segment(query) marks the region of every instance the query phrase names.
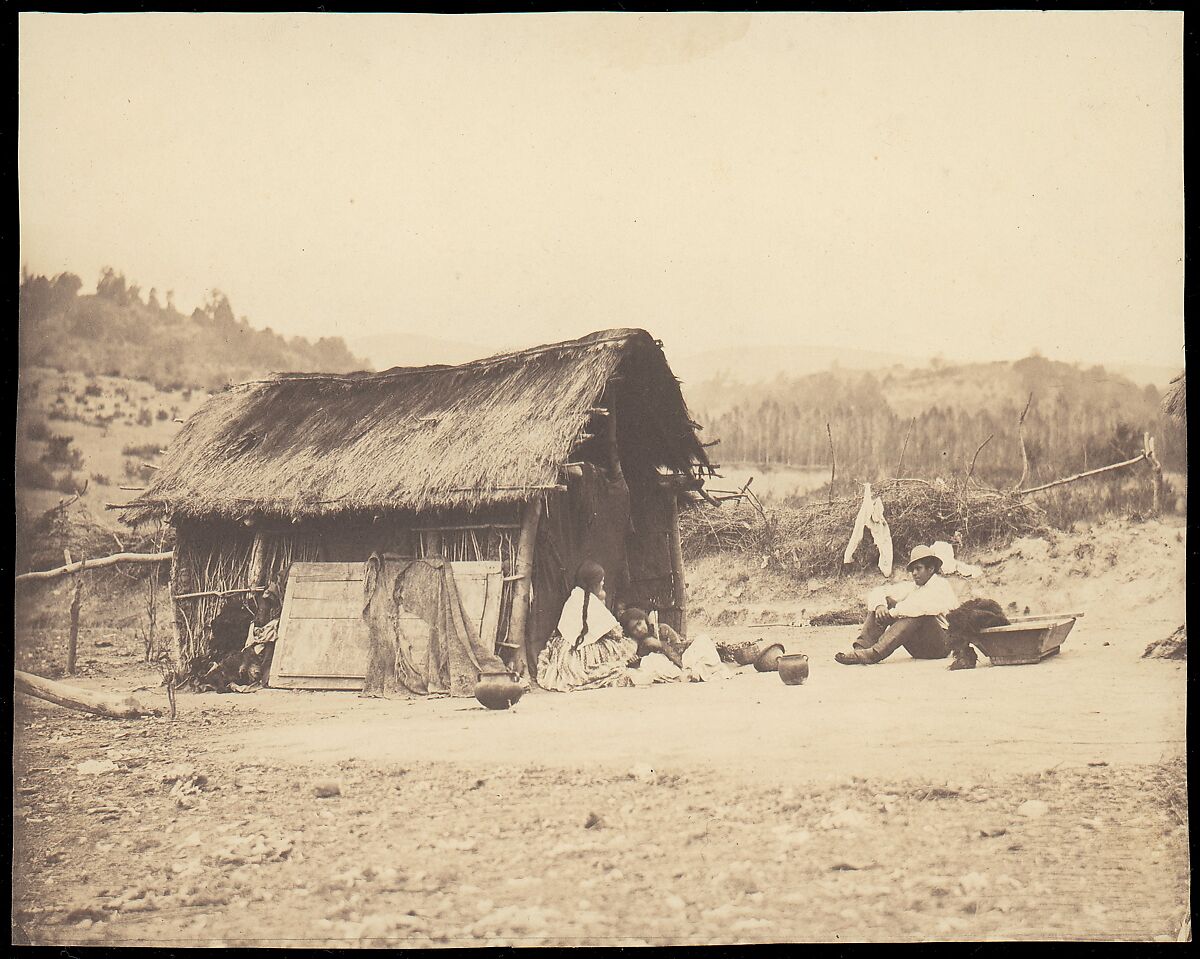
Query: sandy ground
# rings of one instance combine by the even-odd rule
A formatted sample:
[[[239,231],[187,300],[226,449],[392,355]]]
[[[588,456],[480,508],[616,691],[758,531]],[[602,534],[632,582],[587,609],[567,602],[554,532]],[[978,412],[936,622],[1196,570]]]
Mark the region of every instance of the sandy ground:
[[[471,700],[368,700],[353,694],[266,690],[250,695],[180,695],[180,718],[119,724],[20,699],[17,706],[14,913],[32,942],[228,944],[280,939],[298,944],[647,943],[1027,938],[1176,939],[1189,895],[1184,777],[1186,666],[1139,657],[1144,646],[1183,621],[1183,534],[1179,525],[1113,523],[1070,537],[1025,541],[978,558],[985,574],[955,589],[1045,610],[1085,611],[1059,656],[1033,667],[982,667],[961,673],[899,654],[876,668],[841,667],[831,657],[855,635],[853,627],[750,628],[754,622],[802,621],[816,611],[843,607],[880,578],[863,574],[799,586],[726,560],[693,567],[693,589],[714,638],[766,637],[809,655],[813,673],[805,686],[787,688],[775,675],[735,669],[725,682],[558,694],[534,692],[508,712],[489,712]],[[83,685],[128,690],[138,672],[117,647],[99,649]],[[339,795],[318,799],[315,786],[337,782]]]

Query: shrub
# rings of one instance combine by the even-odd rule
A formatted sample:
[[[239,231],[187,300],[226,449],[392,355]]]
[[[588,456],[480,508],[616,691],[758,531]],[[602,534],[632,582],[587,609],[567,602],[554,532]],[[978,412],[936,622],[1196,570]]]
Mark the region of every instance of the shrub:
[[[90,383],[85,387],[84,394],[86,396],[99,397],[103,395],[103,391],[99,385],[95,383]]]
[[[131,459],[125,459],[123,465],[125,479],[142,481],[147,480],[152,476],[154,471],[144,466],[140,461]]]
[[[164,421],[170,418],[170,415],[166,409],[159,408],[156,415],[156,419],[159,421]]]
[[[150,426],[153,422],[153,417],[150,411],[147,407],[143,407],[138,411],[137,422],[138,426]]]
[[[91,481],[92,482],[98,485],[112,485],[110,478],[106,474],[100,473],[92,473],[90,477]]]
[[[50,434],[49,429],[45,421],[37,420],[29,423],[26,427],[25,432],[26,438],[32,441],[45,441],[49,439]]]
[[[128,444],[123,447],[121,451],[123,455],[133,457],[150,457],[158,454],[159,450],[158,444],[150,443],[146,444]]]
[[[67,495],[72,495],[80,491],[80,485],[75,477],[72,473],[68,472],[60,479],[54,488],[60,492]]]
[[[56,435],[49,436],[47,441],[48,447],[42,458],[43,462],[51,466],[65,466],[71,469],[79,468],[82,464],[82,453],[72,445],[73,437],[65,435]]]
[[[192,388],[185,388],[182,393],[182,398],[185,402],[191,400],[192,396]]]
[[[44,463],[32,461],[17,461],[15,475],[17,485],[39,489],[56,489],[57,480],[51,470]]]

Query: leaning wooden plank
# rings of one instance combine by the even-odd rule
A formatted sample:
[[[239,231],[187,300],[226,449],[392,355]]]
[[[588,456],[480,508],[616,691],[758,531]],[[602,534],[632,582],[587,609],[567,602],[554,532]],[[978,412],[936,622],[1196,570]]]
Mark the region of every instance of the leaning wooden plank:
[[[54,681],[16,670],[15,674],[15,687],[17,691],[66,707],[112,718],[131,719],[161,714],[162,710],[144,705],[131,695],[123,698],[116,695],[92,691]]]
[[[172,560],[173,550],[154,554],[132,553],[120,553],[97,559],[86,559],[49,570],[24,573],[15,577],[15,582],[55,578],[87,569],[106,567],[122,562],[135,563],[153,563]]]

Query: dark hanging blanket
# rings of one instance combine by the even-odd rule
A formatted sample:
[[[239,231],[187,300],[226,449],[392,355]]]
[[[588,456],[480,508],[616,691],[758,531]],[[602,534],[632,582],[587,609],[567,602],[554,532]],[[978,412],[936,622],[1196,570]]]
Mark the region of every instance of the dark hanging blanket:
[[[370,636],[370,650],[363,695],[377,697],[407,697],[432,694],[471,697],[481,672],[506,670],[501,660],[481,643],[473,622],[464,614],[450,564],[442,559],[386,559],[376,552],[366,563],[363,614]]]
[[[630,530],[630,492],[624,480],[609,479],[602,470],[587,463],[581,477],[569,476],[566,494],[547,497],[548,510],[539,524],[533,587],[534,597],[529,643],[530,660],[533,665],[556,626],[564,603],[571,591],[578,566],[586,559],[598,563],[606,570],[605,587],[610,608],[614,608],[616,598],[628,596],[629,568],[625,544]]]

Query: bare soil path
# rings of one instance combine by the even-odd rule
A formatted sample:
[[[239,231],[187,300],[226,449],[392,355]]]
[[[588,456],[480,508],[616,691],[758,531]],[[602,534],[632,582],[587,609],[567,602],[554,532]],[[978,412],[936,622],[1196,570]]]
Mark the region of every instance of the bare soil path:
[[[19,697],[15,728],[14,934],[38,943],[383,945],[712,943],[794,941],[1177,938],[1189,902],[1185,750],[1185,664],[1140,659],[1142,648],[1183,621],[1182,536],[1157,527],[1099,531],[1081,541],[1014,546],[971,591],[1088,610],[1057,657],[1039,665],[956,672],[900,654],[877,668],[841,667],[831,657],[855,635],[853,627],[751,630],[746,624],[710,629],[718,637],[770,636],[810,655],[813,675],[801,688],[746,669],[723,682],[569,694],[533,693],[508,712],[489,712],[471,700],[368,700],[354,694],[263,691],[248,695],[181,695],[178,721],[108,722]],[[120,639],[111,641],[81,684],[124,691],[153,674],[131,667]],[[745,596],[791,616],[814,599],[804,598]],[[731,604],[731,581],[707,584],[706,602]],[[1109,560],[1110,547],[1131,560],[1140,576]],[[842,583],[849,596],[865,583]]]

